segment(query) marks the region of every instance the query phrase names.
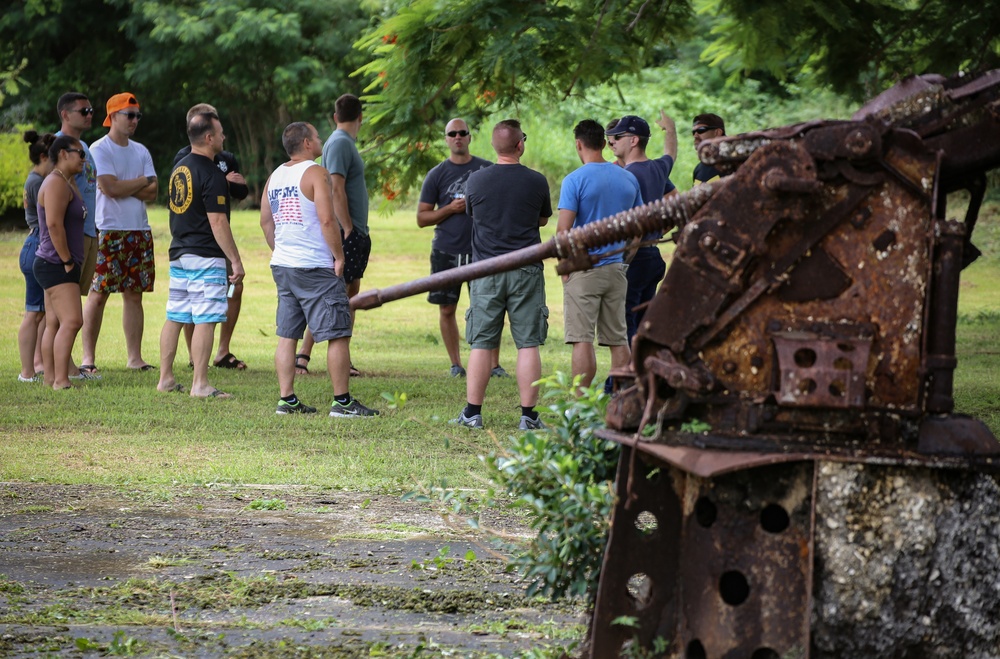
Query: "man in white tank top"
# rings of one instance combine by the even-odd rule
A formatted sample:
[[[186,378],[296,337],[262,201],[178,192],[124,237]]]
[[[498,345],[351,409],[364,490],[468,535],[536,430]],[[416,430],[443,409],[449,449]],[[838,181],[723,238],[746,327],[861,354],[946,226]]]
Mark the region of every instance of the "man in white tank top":
[[[314,161],[322,154],[323,142],[312,124],[295,121],[284,129],[282,141],[290,160],[276,169],[267,180],[261,202],[261,226],[272,253],[270,264],[278,292],[277,325],[278,344],[275,357],[280,393],[276,414],[315,413],[316,409],[298,400],[294,392],[295,348],[308,325],[316,342],[328,341],[327,366],[334,392],[330,417],[366,417],[378,414],[352,397],[349,392],[351,318],[346,285],[343,278],[344,254],[338,226],[333,209],[333,194],[329,173]]]

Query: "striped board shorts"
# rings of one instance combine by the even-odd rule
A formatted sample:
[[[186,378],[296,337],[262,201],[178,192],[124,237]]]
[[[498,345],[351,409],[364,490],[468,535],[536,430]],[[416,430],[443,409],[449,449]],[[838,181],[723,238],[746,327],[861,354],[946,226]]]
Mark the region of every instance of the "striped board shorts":
[[[182,255],[179,259],[170,261],[170,272],[169,295],[166,310],[167,320],[184,324],[225,323],[228,303],[227,296],[227,287],[226,262],[225,258],[210,258],[191,255]]]

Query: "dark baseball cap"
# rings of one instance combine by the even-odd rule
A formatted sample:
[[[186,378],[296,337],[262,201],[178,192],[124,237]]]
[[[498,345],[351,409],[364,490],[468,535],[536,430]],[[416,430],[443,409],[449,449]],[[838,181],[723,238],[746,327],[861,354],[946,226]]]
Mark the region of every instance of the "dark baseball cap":
[[[610,136],[615,136],[628,133],[644,138],[650,137],[650,131],[648,123],[643,119],[639,117],[631,115],[626,115],[621,118],[615,126],[605,131],[605,135]]]

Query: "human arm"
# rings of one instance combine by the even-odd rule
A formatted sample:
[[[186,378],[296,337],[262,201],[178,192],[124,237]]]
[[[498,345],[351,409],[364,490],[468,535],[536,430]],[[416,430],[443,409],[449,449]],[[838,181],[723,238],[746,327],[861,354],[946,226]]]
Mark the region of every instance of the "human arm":
[[[213,235],[217,243],[231,263],[233,272],[229,279],[230,283],[239,283],[243,280],[245,273],[231,230],[226,213],[222,212],[208,212],[207,214]]]
[[[45,209],[46,217],[46,226],[53,246],[67,273],[74,267],[65,229],[65,217],[69,204],[73,198],[72,190],[59,180],[58,185],[47,185],[43,183],[38,196],[38,206]]]
[[[149,176],[140,176],[132,179],[120,180],[115,176],[110,174],[104,174],[97,177],[98,186],[104,195],[116,199],[135,197],[145,201],[150,201],[156,198],[157,184],[155,175]]]
[[[226,178],[229,188],[230,197],[235,200],[239,201],[248,197],[249,193],[249,189],[244,177],[241,173],[239,163],[233,154],[227,151],[223,151],[218,157],[222,159],[226,164],[227,171]]]
[[[330,174],[329,176],[332,189],[333,209],[336,219],[343,230],[345,239],[353,230],[353,222],[349,212],[349,206],[346,191],[346,181],[345,177],[339,174]]]
[[[264,234],[265,240],[273,253],[275,245],[274,239],[275,233],[275,226],[268,196],[268,192],[270,176],[265,184],[260,203],[260,225]]]
[[[661,110],[660,117],[655,123],[664,130],[664,154],[670,156],[672,160],[676,161],[678,150],[678,145],[675,121]]]
[[[466,203],[464,197],[454,199],[448,204],[439,208],[435,209],[434,204],[421,202],[418,204],[417,219],[418,226],[422,228],[439,224],[453,215],[466,212]]]
[[[334,258],[334,271],[337,276],[342,277],[345,263],[345,257],[340,233],[334,211],[334,199],[332,187],[332,179],[323,168],[318,166],[308,168],[302,178],[302,189],[307,198],[312,194],[318,220],[323,237]]]

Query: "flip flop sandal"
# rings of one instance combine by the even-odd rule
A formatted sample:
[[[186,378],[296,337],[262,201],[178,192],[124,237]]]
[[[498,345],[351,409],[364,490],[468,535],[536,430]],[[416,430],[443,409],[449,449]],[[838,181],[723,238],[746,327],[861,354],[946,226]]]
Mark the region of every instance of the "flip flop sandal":
[[[142,365],[144,366],[133,368],[130,367],[130,370],[141,372],[147,372],[155,369],[155,366],[148,364]],[[84,370],[82,366],[80,367],[81,373]]]
[[[245,370],[247,367],[246,363],[238,359],[232,353],[228,353],[213,364],[218,368],[241,370]]]
[[[217,389],[215,389],[205,398],[229,399],[233,397],[232,394],[227,393]]]
[[[98,369],[95,365],[91,364],[82,364],[78,367],[80,372],[84,372],[90,374],[98,374]]]
[[[362,373],[355,367],[352,364],[349,369],[349,376],[352,377],[362,377]]]
[[[296,354],[295,359],[295,364],[296,374],[309,374],[308,366],[307,365],[310,360],[310,355],[304,354]],[[300,360],[306,362],[300,364]]]

